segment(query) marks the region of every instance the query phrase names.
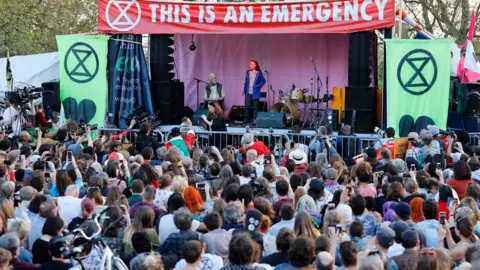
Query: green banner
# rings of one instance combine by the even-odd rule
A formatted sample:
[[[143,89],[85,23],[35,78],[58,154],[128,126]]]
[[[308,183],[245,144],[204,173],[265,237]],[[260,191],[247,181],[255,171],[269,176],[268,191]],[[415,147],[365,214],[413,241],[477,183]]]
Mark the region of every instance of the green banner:
[[[442,129],[446,128],[448,112],[448,105],[450,82],[450,68],[451,40],[408,40],[395,39],[391,40],[385,40],[386,44],[387,114],[387,127],[394,127],[396,131],[396,136],[405,137],[412,131],[419,132],[431,123]]]
[[[60,95],[66,118],[70,118],[78,123],[82,121],[89,124],[96,124],[103,126],[106,113],[106,109],[108,88],[107,76],[108,36],[99,35],[95,36],[73,35],[66,36],[56,36],[57,41],[60,61]]]

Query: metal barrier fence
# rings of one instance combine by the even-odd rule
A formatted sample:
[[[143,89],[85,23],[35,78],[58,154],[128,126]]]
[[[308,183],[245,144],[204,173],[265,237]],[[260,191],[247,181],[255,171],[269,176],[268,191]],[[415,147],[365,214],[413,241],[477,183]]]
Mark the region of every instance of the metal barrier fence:
[[[329,136],[330,144],[335,150],[323,151],[326,144],[326,137],[313,136],[309,135],[288,133],[289,134],[278,134],[267,132],[256,132],[254,129],[252,132],[257,140],[261,141],[274,153],[277,164],[279,163],[286,153],[286,149],[295,147],[303,150],[307,155],[308,162],[315,161],[317,152],[325,152],[329,159],[331,154],[338,153],[342,158],[349,157],[353,157],[361,154],[364,148],[374,145],[379,139],[378,135],[346,136]],[[209,146],[215,146],[220,150],[228,146],[238,150],[242,145],[243,132],[218,132],[196,131],[197,143],[198,148],[205,149]],[[166,142],[171,139],[170,132],[166,132],[163,136]]]

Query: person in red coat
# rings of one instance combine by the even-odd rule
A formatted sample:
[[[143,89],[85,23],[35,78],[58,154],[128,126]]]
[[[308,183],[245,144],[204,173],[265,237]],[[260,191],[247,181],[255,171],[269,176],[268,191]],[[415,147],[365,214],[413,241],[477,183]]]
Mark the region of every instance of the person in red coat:
[[[246,152],[250,150],[254,150],[257,152],[257,156],[259,157],[263,155],[269,155],[270,151],[265,145],[262,141],[255,141],[254,134],[252,133],[245,133],[243,136],[241,141],[243,146],[239,149],[239,153],[244,157],[244,163],[246,163],[246,157],[245,159]]]

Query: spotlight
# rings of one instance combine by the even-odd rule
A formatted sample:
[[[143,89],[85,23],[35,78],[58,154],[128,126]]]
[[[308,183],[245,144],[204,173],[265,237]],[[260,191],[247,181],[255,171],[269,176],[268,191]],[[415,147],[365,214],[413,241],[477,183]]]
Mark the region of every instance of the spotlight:
[[[196,46],[194,42],[192,41],[191,45],[189,47],[190,52],[191,51],[195,51],[196,50]]]

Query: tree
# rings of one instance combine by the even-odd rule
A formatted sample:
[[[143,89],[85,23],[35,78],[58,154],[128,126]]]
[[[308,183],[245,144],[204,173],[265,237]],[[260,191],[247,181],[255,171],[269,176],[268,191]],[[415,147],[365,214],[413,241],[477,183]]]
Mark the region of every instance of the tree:
[[[97,0],[24,0],[18,1],[4,0],[0,5],[0,57],[5,57],[8,48],[11,56],[16,55],[34,54],[57,51],[56,35],[96,32],[97,28]]]
[[[404,0],[404,2],[406,9],[414,18],[417,22],[422,25],[424,29],[440,37],[449,38],[454,38],[457,43],[463,43],[466,39],[472,10],[474,10],[477,17],[477,19],[480,11],[480,5],[479,0],[457,0],[453,1],[449,0]]]

